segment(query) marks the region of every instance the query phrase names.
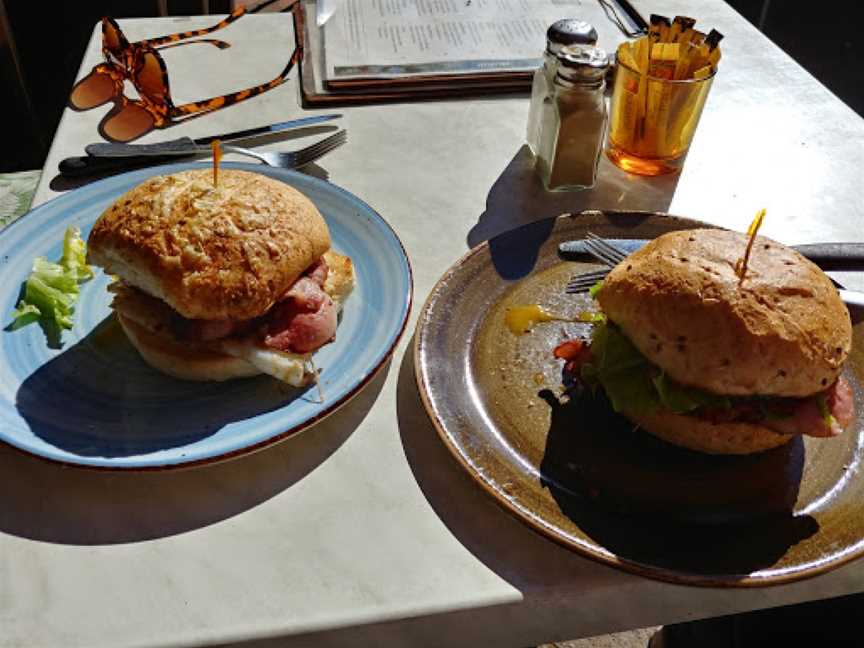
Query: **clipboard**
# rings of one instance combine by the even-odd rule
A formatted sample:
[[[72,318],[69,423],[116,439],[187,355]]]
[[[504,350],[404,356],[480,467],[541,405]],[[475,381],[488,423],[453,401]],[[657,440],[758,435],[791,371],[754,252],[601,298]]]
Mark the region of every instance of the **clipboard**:
[[[398,88],[393,85],[371,88],[343,89],[335,93],[326,87],[324,80],[322,43],[322,33],[315,20],[316,0],[302,0],[293,7],[294,32],[297,44],[302,50],[302,59],[299,67],[302,107],[335,106],[375,103],[400,102],[508,94],[527,94],[531,89],[531,74],[521,74],[517,77],[448,83],[437,80],[433,82],[419,80],[413,86]]]

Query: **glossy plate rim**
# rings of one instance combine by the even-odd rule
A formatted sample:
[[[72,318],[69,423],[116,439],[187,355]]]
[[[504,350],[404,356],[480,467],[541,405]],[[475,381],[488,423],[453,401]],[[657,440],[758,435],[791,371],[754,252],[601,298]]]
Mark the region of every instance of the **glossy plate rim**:
[[[223,462],[257,452],[304,431],[334,413],[360,393],[367,384],[373,380],[392,357],[407,327],[414,301],[414,284],[413,269],[403,242],[389,222],[367,203],[349,191],[331,182],[294,170],[242,162],[222,162],[222,168],[231,168],[264,174],[277,179],[296,178],[358,205],[375,219],[393,239],[400,253],[407,289],[401,300],[398,324],[391,329],[387,343],[380,351],[375,361],[342,396],[311,416],[285,430],[253,443],[221,453],[183,461],[146,463],[133,465],[112,463],[110,458],[79,456],[74,460],[55,456],[15,442],[6,436],[0,437],[0,443],[18,453],[52,464],[100,472],[135,473],[184,470]],[[0,231],[0,242],[9,231],[15,231],[38,218],[40,213],[54,209],[59,204],[72,200],[82,192],[97,192],[113,185],[125,183],[133,179],[139,183],[151,177],[197,168],[211,168],[210,162],[180,162],[136,170],[103,178],[54,197],[34,207]],[[121,195],[126,189],[116,195]]]
[[[799,571],[778,573],[760,577],[749,576],[732,581],[717,575],[694,575],[667,567],[652,565],[620,557],[592,538],[590,542],[576,542],[560,532],[543,518],[517,505],[498,488],[496,480],[485,476],[472,465],[464,449],[448,431],[445,423],[438,415],[425,370],[424,348],[430,311],[453,274],[460,272],[473,257],[488,250],[494,237],[471,248],[450,266],[435,283],[419,312],[413,346],[414,379],[426,414],[449,453],[474,481],[501,509],[548,540],[583,557],[634,575],[683,586],[730,589],[752,589],[793,583],[828,573],[861,557],[864,553],[864,538],[860,538],[856,550],[846,552],[830,561],[807,567]],[[648,210],[591,209],[578,212],[570,212],[531,222],[496,236],[512,236],[519,231],[533,228],[545,222],[553,224],[560,219],[575,219],[582,215],[601,215],[610,219],[631,217],[635,219],[657,217],[680,223],[695,224],[704,228],[723,229],[710,223],[668,213]],[[626,234],[618,238],[628,238]]]

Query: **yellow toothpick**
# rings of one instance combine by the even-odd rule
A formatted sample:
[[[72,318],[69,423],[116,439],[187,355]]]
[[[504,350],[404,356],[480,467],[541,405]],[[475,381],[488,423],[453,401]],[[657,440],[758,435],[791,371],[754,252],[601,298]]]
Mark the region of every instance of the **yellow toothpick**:
[[[736,265],[736,273],[739,277],[739,285],[742,283],[745,277],[752,248],[757,234],[763,222],[766,213],[766,209],[762,207],[757,213],[750,225],[747,232],[749,238],[743,259],[739,259]]]
[[[220,140],[216,139],[211,142],[211,148],[213,155],[213,181],[214,187],[218,187],[218,176],[219,166],[222,156],[222,152]]]

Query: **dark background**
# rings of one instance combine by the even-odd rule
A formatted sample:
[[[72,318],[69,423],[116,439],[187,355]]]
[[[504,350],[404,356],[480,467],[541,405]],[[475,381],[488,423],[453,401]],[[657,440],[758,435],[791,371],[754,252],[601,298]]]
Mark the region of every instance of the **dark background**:
[[[0,172],[17,171],[42,167],[94,26],[104,14],[116,18],[159,16],[158,3],[154,0],[91,0],[36,2],[32,0],[0,0],[0,12],[5,11],[5,17],[0,13],[0,87],[9,91],[4,100],[4,150],[8,153],[0,158]],[[201,0],[167,0],[168,15],[195,15],[201,13]],[[228,0],[209,0],[210,13],[227,13],[232,3]],[[12,54],[12,44],[18,56]]]
[[[156,0],[91,0],[47,3],[28,0],[0,0],[0,87],[9,90],[4,102],[4,150],[8,153],[0,158],[0,172],[41,168],[79,66],[93,26],[103,14],[118,18],[159,15]],[[864,42],[857,16],[860,3],[853,0],[837,0],[821,3],[799,0],[728,0],[730,4],[857,112],[864,115]],[[202,0],[168,0],[169,15],[201,14]],[[210,13],[226,13],[234,3],[230,0],[209,0]],[[258,1],[249,3],[267,10],[279,9],[279,3]],[[17,49],[17,62],[10,48],[10,37]],[[694,0],[694,14],[698,14],[698,0]]]

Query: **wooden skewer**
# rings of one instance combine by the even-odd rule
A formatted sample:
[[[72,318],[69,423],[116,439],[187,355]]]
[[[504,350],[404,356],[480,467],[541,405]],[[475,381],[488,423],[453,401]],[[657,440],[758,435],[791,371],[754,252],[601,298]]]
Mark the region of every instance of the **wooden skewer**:
[[[750,225],[747,232],[749,239],[746,248],[744,257],[736,265],[736,271],[739,276],[739,285],[744,281],[751,252],[755,239],[764,219],[766,213],[766,209],[762,208],[757,213]]]
[[[222,156],[222,152],[220,140],[216,139],[211,142],[211,148],[213,155],[213,181],[214,187],[218,187],[218,176],[219,166]]]

